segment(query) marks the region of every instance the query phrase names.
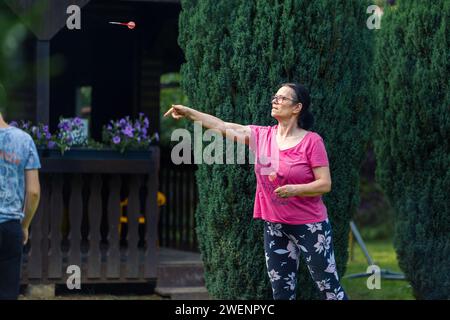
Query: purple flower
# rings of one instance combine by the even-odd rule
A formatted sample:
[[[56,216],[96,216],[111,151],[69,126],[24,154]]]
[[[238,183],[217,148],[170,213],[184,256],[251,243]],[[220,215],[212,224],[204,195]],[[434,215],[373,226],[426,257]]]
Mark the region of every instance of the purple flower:
[[[139,119],[132,119],[128,116],[116,121],[110,121],[109,124],[104,127],[104,138],[107,142],[113,146],[119,147],[121,143],[125,143],[132,142],[129,147],[133,148],[148,145],[151,141],[148,135],[149,127],[149,122],[148,118],[145,118],[145,113],[139,113]]]
[[[53,149],[56,145],[57,144],[53,141],[49,141],[48,143],[48,147],[49,149]]]
[[[61,122],[58,126],[58,127],[64,131],[70,131],[72,129],[70,123],[66,121]]]
[[[82,120],[80,118],[76,117],[74,120],[74,124],[77,126],[83,125],[82,124]]]
[[[11,123],[10,121],[10,126],[17,127],[18,127],[18,123],[16,121],[12,121]]]
[[[123,127],[124,127],[128,124],[126,120],[125,119],[121,119],[119,122],[119,125]]]
[[[51,135],[48,131],[46,134],[46,138],[47,140],[51,139]]]
[[[160,139],[160,137],[158,132],[155,133],[155,138],[158,143]]]
[[[125,129],[122,130],[122,133],[127,136],[131,138],[132,136],[133,138],[133,131],[134,131],[132,126],[128,124]]]

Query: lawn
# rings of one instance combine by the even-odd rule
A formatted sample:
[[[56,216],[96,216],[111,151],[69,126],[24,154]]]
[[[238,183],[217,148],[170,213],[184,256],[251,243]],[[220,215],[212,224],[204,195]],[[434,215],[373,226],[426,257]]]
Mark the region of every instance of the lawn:
[[[367,286],[367,277],[353,279],[343,278],[341,282],[350,298],[354,300],[409,300],[414,299],[412,292],[412,288],[406,280],[397,280],[381,279],[381,288],[369,290]],[[392,243],[389,241],[371,241],[366,243],[368,251],[375,263],[382,269],[387,269],[394,272],[401,272]],[[346,275],[366,272],[368,265],[367,261],[360,247],[355,242],[353,260],[349,260],[347,268]]]

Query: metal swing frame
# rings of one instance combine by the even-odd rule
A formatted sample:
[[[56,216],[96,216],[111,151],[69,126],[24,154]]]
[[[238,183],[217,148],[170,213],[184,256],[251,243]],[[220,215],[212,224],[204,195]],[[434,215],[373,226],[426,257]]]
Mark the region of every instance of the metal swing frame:
[[[376,265],[374,261],[370,255],[366,246],[356,225],[353,221],[350,221],[351,232],[352,232],[355,238],[362,250],[365,256],[369,266]],[[381,269],[380,274],[381,278],[385,279],[396,280],[406,280],[404,273],[394,272],[387,269]],[[355,278],[368,277],[374,274],[366,272],[364,273],[359,273],[347,275],[342,278],[349,278],[347,279]]]

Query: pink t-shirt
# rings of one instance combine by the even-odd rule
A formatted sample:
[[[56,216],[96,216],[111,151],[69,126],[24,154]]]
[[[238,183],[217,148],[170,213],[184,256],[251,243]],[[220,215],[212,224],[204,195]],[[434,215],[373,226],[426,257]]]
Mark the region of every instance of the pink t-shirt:
[[[316,133],[309,131],[297,145],[284,150],[279,150],[276,140],[277,126],[251,126],[250,150],[255,154],[255,171],[257,183],[254,207],[254,218],[274,222],[289,224],[306,224],[320,222],[327,219],[327,210],[321,196],[309,197],[298,197],[280,198],[274,192],[278,187],[289,184],[307,184],[315,180],[312,168],[329,165],[325,146],[322,138]]]

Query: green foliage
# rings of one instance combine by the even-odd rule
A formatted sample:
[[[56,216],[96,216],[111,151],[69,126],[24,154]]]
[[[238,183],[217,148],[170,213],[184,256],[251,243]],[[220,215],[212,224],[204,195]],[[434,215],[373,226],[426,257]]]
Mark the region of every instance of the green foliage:
[[[6,109],[7,102],[7,98],[6,91],[4,87],[0,81],[0,113],[4,113]]]
[[[0,0],[0,84],[3,84],[9,97],[13,96],[12,92],[18,87],[34,83],[35,79],[35,65],[27,61],[27,51],[24,46],[27,39],[35,39],[35,35],[30,30],[36,30],[42,23],[43,16],[42,14],[46,9],[49,1],[33,1],[33,4],[28,9],[26,13],[22,13],[20,17],[7,5],[5,1]],[[13,119],[17,117],[17,106],[15,100],[11,98],[7,102],[3,109],[7,111],[7,119]],[[58,70],[58,59],[52,58],[50,62],[52,64],[51,71]]]
[[[313,130],[321,134],[325,141],[329,155],[333,180],[333,190],[325,199],[334,230],[334,240],[338,270],[342,275],[347,260],[348,222],[358,202],[359,169],[371,128],[372,113],[369,107],[366,81],[368,66],[367,62],[371,57],[370,32],[365,25],[367,2],[352,0],[345,1],[323,0],[245,1],[235,0],[182,0],[179,41],[188,62],[182,66],[182,85],[193,107],[217,116],[223,120],[237,123],[267,125],[276,123],[270,117],[270,97],[282,82],[295,81],[305,84],[312,93],[312,108],[317,124]],[[200,165],[197,174],[200,200],[197,213],[197,232],[205,264],[207,288],[213,296],[223,299],[271,298],[271,291],[265,268],[262,222],[252,220],[255,180],[252,168],[248,165]],[[311,280],[306,268],[302,265],[299,282],[299,297],[305,299],[317,298],[317,290]]]
[[[188,123],[186,119],[183,119],[178,121],[170,117],[162,117],[169,109],[172,104],[190,105],[187,97],[178,85],[172,87],[162,88],[160,94],[160,113],[161,121],[160,146],[169,146],[173,144],[171,141],[171,135],[173,131],[179,128],[187,128]],[[179,84],[181,80],[181,77],[179,73],[169,73],[171,74],[166,74],[161,77],[161,85]]]
[[[29,15],[23,17],[23,19],[19,19],[15,13],[8,7],[4,1],[0,1],[0,86],[3,85],[6,92],[6,97],[10,97],[15,87],[20,85],[27,81],[27,73],[26,68],[29,68],[24,61],[25,53],[23,49],[23,44],[28,34],[28,30],[23,22],[29,23],[36,20],[36,12],[32,11]],[[14,99],[4,100],[0,97],[0,111],[10,119],[15,117],[14,105],[11,105]]]
[[[359,229],[364,240],[392,240],[394,229],[394,215],[393,210],[388,200],[381,187],[375,182],[364,177],[361,177],[360,198],[360,203],[357,210],[354,215],[353,219]]]
[[[0,2],[0,113],[5,114],[6,112],[6,99],[7,97],[5,87],[5,76],[7,73],[7,64],[5,60],[5,40],[8,35],[11,28],[10,22],[11,23],[10,19],[7,15],[3,9],[4,4]]]
[[[450,94],[449,81],[450,59],[449,40],[450,2],[445,0],[431,2],[407,0],[398,0],[396,6],[386,8],[377,36],[375,58],[375,90],[377,94],[378,127],[375,148],[377,156],[377,177],[395,210],[396,230],[395,245],[399,258],[399,263],[412,285],[416,298],[429,299],[450,299],[450,278],[447,273],[450,262],[450,205],[448,198],[450,187],[450,154],[449,150],[450,124]]]

